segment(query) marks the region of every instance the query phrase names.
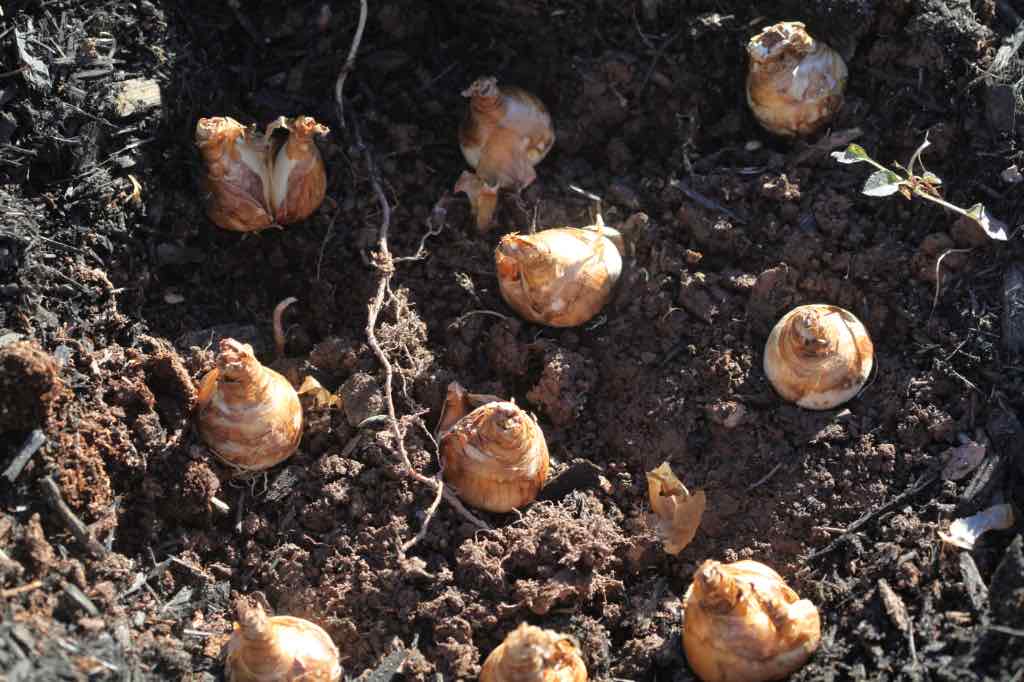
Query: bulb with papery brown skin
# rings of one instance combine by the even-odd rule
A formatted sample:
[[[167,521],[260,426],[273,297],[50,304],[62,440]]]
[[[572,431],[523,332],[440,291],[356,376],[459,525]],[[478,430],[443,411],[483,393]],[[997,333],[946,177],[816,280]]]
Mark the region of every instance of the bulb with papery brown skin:
[[[205,375],[200,383],[197,417],[198,430],[203,441],[220,458],[228,464],[244,472],[259,471],[272,467],[291,456],[297,448],[302,437],[303,415],[298,395],[290,383],[280,374],[260,364],[253,354],[252,347],[232,339],[223,339],[220,344],[215,368]]]
[[[549,454],[543,432],[533,418],[513,403],[502,401],[488,402],[461,416],[464,409],[459,399],[467,394],[456,382],[449,386],[439,443],[444,482],[454,488],[461,500],[474,507],[493,512],[508,512],[534,501],[546,481],[549,467]]]
[[[200,180],[204,205],[209,219],[223,229],[246,232],[266,229],[275,223],[268,209],[269,185],[266,166],[269,147],[266,137],[254,130],[245,127],[230,117],[199,118],[195,132],[195,142],[205,163],[205,171]]]
[[[286,141],[277,149],[273,159],[271,190],[271,203],[277,223],[283,225],[300,221],[310,216],[324,201],[326,189],[326,172],[320,152],[314,141],[314,137],[326,135],[330,129],[308,116],[299,116],[289,120],[282,117],[268,128],[268,135],[276,128],[286,128],[289,132]]]
[[[514,86],[498,86],[495,77],[484,77],[476,80],[462,94],[471,101],[459,128],[459,143],[465,159],[475,172],[464,172],[455,186],[455,192],[465,192],[469,198],[479,230],[484,231],[492,224],[498,189],[522,190],[536,179],[534,167],[549,153],[555,138],[551,117],[543,103],[529,92]]]
[[[765,346],[764,371],[771,384],[783,398],[805,408],[819,410],[831,409],[855,397],[867,382],[874,365],[874,347],[866,329],[853,314],[839,307],[825,304],[803,305],[787,313],[774,327]]]
[[[504,237],[494,253],[501,296],[520,316],[529,321],[556,327],[570,327],[582,325],[599,313],[610,298],[614,286],[622,272],[622,257],[612,238],[614,231],[604,227],[600,220],[598,225],[585,228],[555,228],[528,235],[514,233]]]
[[[782,22],[766,28],[750,40],[747,49],[750,59],[746,90],[748,103],[760,124],[770,132],[783,136],[801,136],[813,134],[827,124],[841,108],[848,76],[848,70],[841,56],[826,44],[810,36],[801,22]]]
[[[523,623],[506,637],[502,643],[490,653],[485,661],[479,677],[480,682],[587,682],[588,674],[575,639],[567,635]]]
[[[809,600],[801,599],[774,570],[756,561],[746,560],[728,564],[707,560],[699,567],[683,601],[684,610],[683,645],[690,667],[703,682],[757,682],[783,679],[804,665],[820,643],[821,629],[819,611]]]
[[[201,185],[207,214],[213,222],[224,229],[246,232],[282,226],[305,219],[320,206],[325,196],[326,174],[322,158],[313,138],[330,130],[306,115],[292,119],[281,117],[261,133],[227,117],[201,118],[197,124],[195,140],[205,164]],[[287,137],[272,134],[279,129],[288,130]]]
[[[225,647],[225,675],[227,682],[337,682],[342,676],[338,650],[329,635],[319,626],[307,620],[288,616],[268,617],[262,607],[243,598],[236,600],[237,622],[233,633]]]

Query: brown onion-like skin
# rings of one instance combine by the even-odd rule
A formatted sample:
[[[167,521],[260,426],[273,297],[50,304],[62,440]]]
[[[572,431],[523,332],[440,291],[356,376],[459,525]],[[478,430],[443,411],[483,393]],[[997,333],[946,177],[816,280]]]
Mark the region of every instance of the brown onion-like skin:
[[[195,142],[204,161],[205,171],[200,180],[204,204],[208,217],[221,228],[234,231],[250,232],[293,223],[305,219],[319,207],[325,197],[326,175],[321,155],[313,140],[313,136],[326,134],[330,130],[306,115],[289,120],[281,117],[263,132],[247,127],[228,117],[201,118],[196,125]],[[271,134],[278,129],[289,130],[286,141]]]
[[[268,207],[266,175],[266,162],[269,146],[265,137],[251,128],[247,128],[228,116],[199,119],[195,133],[195,142],[205,163],[205,171],[200,180],[207,214],[211,221],[224,229],[243,232],[263,230],[275,223]]]
[[[203,377],[200,383],[197,418],[199,433],[206,445],[223,461],[242,471],[260,471],[271,467],[290,457],[298,447],[302,435],[303,415],[297,392],[282,375],[260,364],[249,345],[230,339],[220,341],[217,366]]]
[[[326,190],[326,172],[320,152],[314,141],[314,137],[326,135],[330,129],[308,116],[299,116],[290,120],[282,118],[269,128],[268,132],[279,127],[287,129],[289,133],[286,141],[279,148],[273,157],[271,191],[271,200],[276,222],[282,226],[306,219],[323,203]]]
[[[774,570],[756,561],[746,560],[728,564],[707,560],[700,566],[683,601],[685,611],[683,645],[690,666],[703,682],[757,682],[783,679],[804,665],[820,643],[820,617],[817,609],[810,601],[800,598]]]
[[[500,291],[504,299],[520,316],[529,321],[556,327],[572,327],[584,324],[598,314],[607,302],[622,270],[622,256],[602,225],[585,228],[555,228],[528,235],[510,234],[502,239],[494,253]]]
[[[587,682],[588,674],[575,640],[570,636],[523,623],[506,637],[504,641],[490,653],[485,661],[479,677],[480,682]]]
[[[698,490],[691,494],[673,472],[668,462],[664,463],[647,473],[649,500],[655,519],[654,525],[662,541],[665,552],[675,555],[691,543],[701,522],[706,505],[706,496],[703,490]]]
[[[225,647],[225,675],[227,682],[337,682],[342,676],[338,650],[328,634],[318,625],[303,619],[287,616],[268,617],[259,605],[240,598],[236,603],[238,621],[231,637]]]
[[[781,136],[804,136],[812,134],[826,125],[841,108],[848,76],[848,70],[841,56],[826,44],[811,37],[800,22],[782,22],[766,28],[750,40],[747,48],[750,59],[746,90],[748,103],[760,124],[769,131]]]
[[[874,347],[865,327],[853,314],[839,307],[825,304],[813,304],[798,307],[786,314],[774,327],[765,346],[764,371],[771,384],[783,398],[805,408],[818,410],[831,409],[855,397],[867,382],[874,364]]]
[[[484,231],[491,226],[498,189],[523,189],[537,178],[533,167],[549,153],[555,138],[551,117],[543,103],[529,92],[514,86],[498,86],[495,77],[484,77],[476,80],[462,94],[471,101],[459,129],[460,147],[467,162],[476,172],[464,172],[455,187],[456,192],[464,192],[469,196],[479,230]]]
[[[493,512],[507,512],[525,505],[535,500],[547,477],[549,466],[549,455],[543,432],[533,418],[513,403],[501,401],[489,402],[460,417],[464,404],[452,397],[466,394],[460,385],[453,383],[450,388],[439,442],[444,481],[455,489],[459,497],[471,506]]]

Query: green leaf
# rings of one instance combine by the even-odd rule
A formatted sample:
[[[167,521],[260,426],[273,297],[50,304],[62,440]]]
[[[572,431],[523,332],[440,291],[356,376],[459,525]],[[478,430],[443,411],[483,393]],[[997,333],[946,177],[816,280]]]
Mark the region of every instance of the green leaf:
[[[992,239],[1002,241],[1006,241],[1008,237],[1006,224],[997,218],[988,214],[986,209],[982,204],[978,203],[971,207],[967,212],[967,216],[975,220]]]
[[[878,170],[868,177],[862,190],[863,194],[870,196],[882,197],[891,195],[899,191],[900,186],[904,181],[902,177],[893,171],[887,170]]]
[[[865,150],[859,145],[851,143],[843,152],[835,151],[830,154],[838,163],[847,164],[852,164],[871,160]]]

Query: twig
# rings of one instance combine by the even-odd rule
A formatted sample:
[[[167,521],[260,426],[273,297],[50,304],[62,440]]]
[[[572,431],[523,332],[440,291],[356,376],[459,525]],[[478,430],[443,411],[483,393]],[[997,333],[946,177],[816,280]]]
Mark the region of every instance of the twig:
[[[92,536],[83,522],[79,519],[65,502],[56,483],[49,476],[45,476],[40,479],[43,494],[47,502],[57,513],[72,534],[94,558],[103,559],[109,554],[105,547]]]
[[[8,467],[4,470],[3,474],[12,484],[16,481],[31,458],[46,442],[46,437],[44,433],[41,429],[35,429],[29,435],[17,454],[12,459]]]
[[[425,514],[423,522],[419,531],[414,537],[402,544],[402,552],[405,553],[424,537],[429,527],[429,523],[438,508],[445,490],[443,481],[439,477],[435,479],[437,490],[435,498]]]
[[[367,169],[367,175],[380,208],[380,225],[378,235],[377,252],[373,254],[372,260],[379,273],[377,291],[369,305],[366,329],[367,341],[384,370],[384,393],[388,419],[405,474],[417,482],[430,486],[462,516],[471,523],[481,529],[489,529],[487,525],[468,510],[448,487],[439,480],[426,476],[415,469],[408,455],[393,398],[393,365],[381,346],[376,334],[376,325],[388,294],[395,267],[388,243],[391,215],[391,208],[383,191],[371,150],[364,144],[358,124],[353,117],[351,127],[356,149],[362,153]],[[416,536],[401,546],[403,552],[415,545],[425,534],[426,528],[438,503],[436,498],[424,519],[423,526]],[[366,4],[363,0],[361,21],[350,55],[350,61],[354,59],[355,52],[365,19]],[[340,85],[344,78],[344,71],[336,89],[339,117],[343,114]]]
[[[244,30],[252,39],[257,46],[263,46],[267,41],[259,34],[254,25],[241,10],[240,4],[239,0],[228,0],[228,4],[234,13],[237,20]]]
[[[7,588],[0,590],[0,598],[8,598],[40,588],[44,583],[40,580],[36,580],[17,587]]]
[[[896,507],[905,503],[907,499],[918,494],[938,479],[938,472],[931,472],[918,479],[910,488],[883,505],[866,513],[847,527],[840,536],[834,539],[826,546],[808,556],[805,561],[809,562],[838,548],[847,536],[857,531],[881,515]]]
[[[745,491],[749,492],[761,486],[773,477],[783,465],[783,462],[779,462],[776,466],[771,469],[766,475],[748,487]]]
[[[451,324],[452,327],[456,327],[469,318],[476,315],[487,315],[496,317],[506,321],[510,319],[508,316],[492,310],[472,310],[462,315]]]
[[[845,147],[849,144],[863,135],[863,131],[858,127],[834,131],[816,143],[794,153],[786,162],[787,167],[799,166],[819,156],[825,156],[831,151],[839,147]]]
[[[429,238],[440,235],[447,223],[446,219],[447,213],[447,204],[453,196],[446,191],[442,196],[435,204],[427,221],[427,231],[422,237],[415,253],[411,256],[393,257],[391,262],[395,263],[420,260],[427,256],[426,243]]]
[[[727,208],[718,202],[703,195],[692,188],[685,181],[672,179],[669,183],[680,190],[692,200],[707,209],[719,212],[729,217],[737,223],[744,224],[748,222],[746,218]]]
[[[284,357],[286,339],[283,327],[283,317],[284,311],[299,299],[292,297],[288,297],[280,302],[275,308],[273,312],[273,331],[275,346],[276,357],[279,359]]]
[[[346,61],[340,71],[336,81],[334,94],[337,111],[337,117],[341,128],[345,128],[344,111],[343,90],[345,81],[348,75],[354,69],[358,49],[362,39],[368,12],[368,5],[367,0],[360,0],[360,13],[357,28]]]
[[[316,270],[315,281],[320,281],[321,277],[321,269],[325,253],[326,247],[333,235],[335,225],[338,215],[341,211],[340,207],[337,207],[333,214],[327,231],[326,232],[321,244],[318,256]]]
[[[939,300],[941,284],[941,273],[940,268],[942,260],[949,254],[960,253],[969,253],[974,249],[947,249],[936,259],[935,268],[935,272],[936,282],[933,303],[929,316],[929,321],[934,314]]]

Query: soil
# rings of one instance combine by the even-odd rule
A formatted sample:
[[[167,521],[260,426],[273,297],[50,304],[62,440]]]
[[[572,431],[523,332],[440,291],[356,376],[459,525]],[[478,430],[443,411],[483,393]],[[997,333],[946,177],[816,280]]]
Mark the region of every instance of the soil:
[[[523,620],[574,635],[594,680],[693,680],[681,648],[682,595],[701,561],[753,558],[771,565],[822,611],[823,644],[793,679],[1019,679],[1024,672],[1024,557],[1020,527],[987,533],[970,552],[941,542],[951,521],[1003,501],[1024,504],[1024,458],[1020,453],[1024,379],[1010,274],[1019,279],[1024,198],[1008,167],[1021,165],[1020,60],[1010,46],[1024,6],[990,0],[818,0],[794,2],[371,1],[365,37],[345,86],[345,126],[340,125],[332,91],[355,31],[359,3],[55,0],[6,3],[0,88],[0,466],[0,667],[9,679],[220,679],[232,593],[259,595],[270,610],[319,622],[339,645],[347,675],[379,680],[475,679],[484,656]],[[412,466],[430,477],[439,469],[431,431],[450,383],[512,399],[536,413],[552,454],[552,479],[538,501],[516,514],[478,514],[490,527],[481,531],[443,501],[417,545],[401,549],[425,524],[435,491],[406,475],[386,414],[385,375],[366,338],[367,313],[381,274],[373,259],[381,216],[365,156],[373,158],[390,207],[390,248],[399,259],[376,335],[395,368],[394,399]],[[328,171],[328,200],[307,222],[246,236],[214,228],[201,210],[193,130],[199,116],[224,115],[263,125],[281,115],[309,114],[333,128],[321,147]],[[196,380],[209,369],[220,337],[249,342],[267,365],[275,361],[270,312],[289,295],[300,299],[285,312],[286,356],[276,364],[296,379],[312,374],[336,399],[306,400],[306,429],[297,455],[265,474],[239,481],[203,447],[192,425]],[[551,330],[517,320],[497,291],[492,250],[506,232],[593,223],[594,203],[569,185],[600,196],[604,222],[619,227],[639,212],[626,271],[610,306],[584,328]],[[489,73],[537,93],[553,113],[558,139],[530,188],[502,198],[496,230],[478,235],[464,196],[450,193],[465,165],[455,140],[466,85]],[[806,142],[776,139],[759,128],[745,102],[746,41],[761,27],[782,19],[800,20],[848,58],[847,100],[829,130]],[[793,306],[816,301],[844,306],[864,321],[875,343],[878,370],[862,396],[838,409],[814,413],[780,401],[760,369],[764,343],[774,322]],[[838,165],[827,153],[853,138],[882,162],[905,161],[928,135],[924,163],[943,180],[945,198],[964,207],[979,201],[1010,226],[1010,241],[991,242],[951,213],[926,202],[861,196],[866,167]],[[676,556],[665,554],[650,522],[645,473],[667,460],[686,485],[707,492],[707,510],[693,543]],[[980,467],[958,481],[943,478],[943,464],[962,436],[989,442]],[[114,104],[119,82],[150,78],[160,87],[161,103],[126,113]]]

